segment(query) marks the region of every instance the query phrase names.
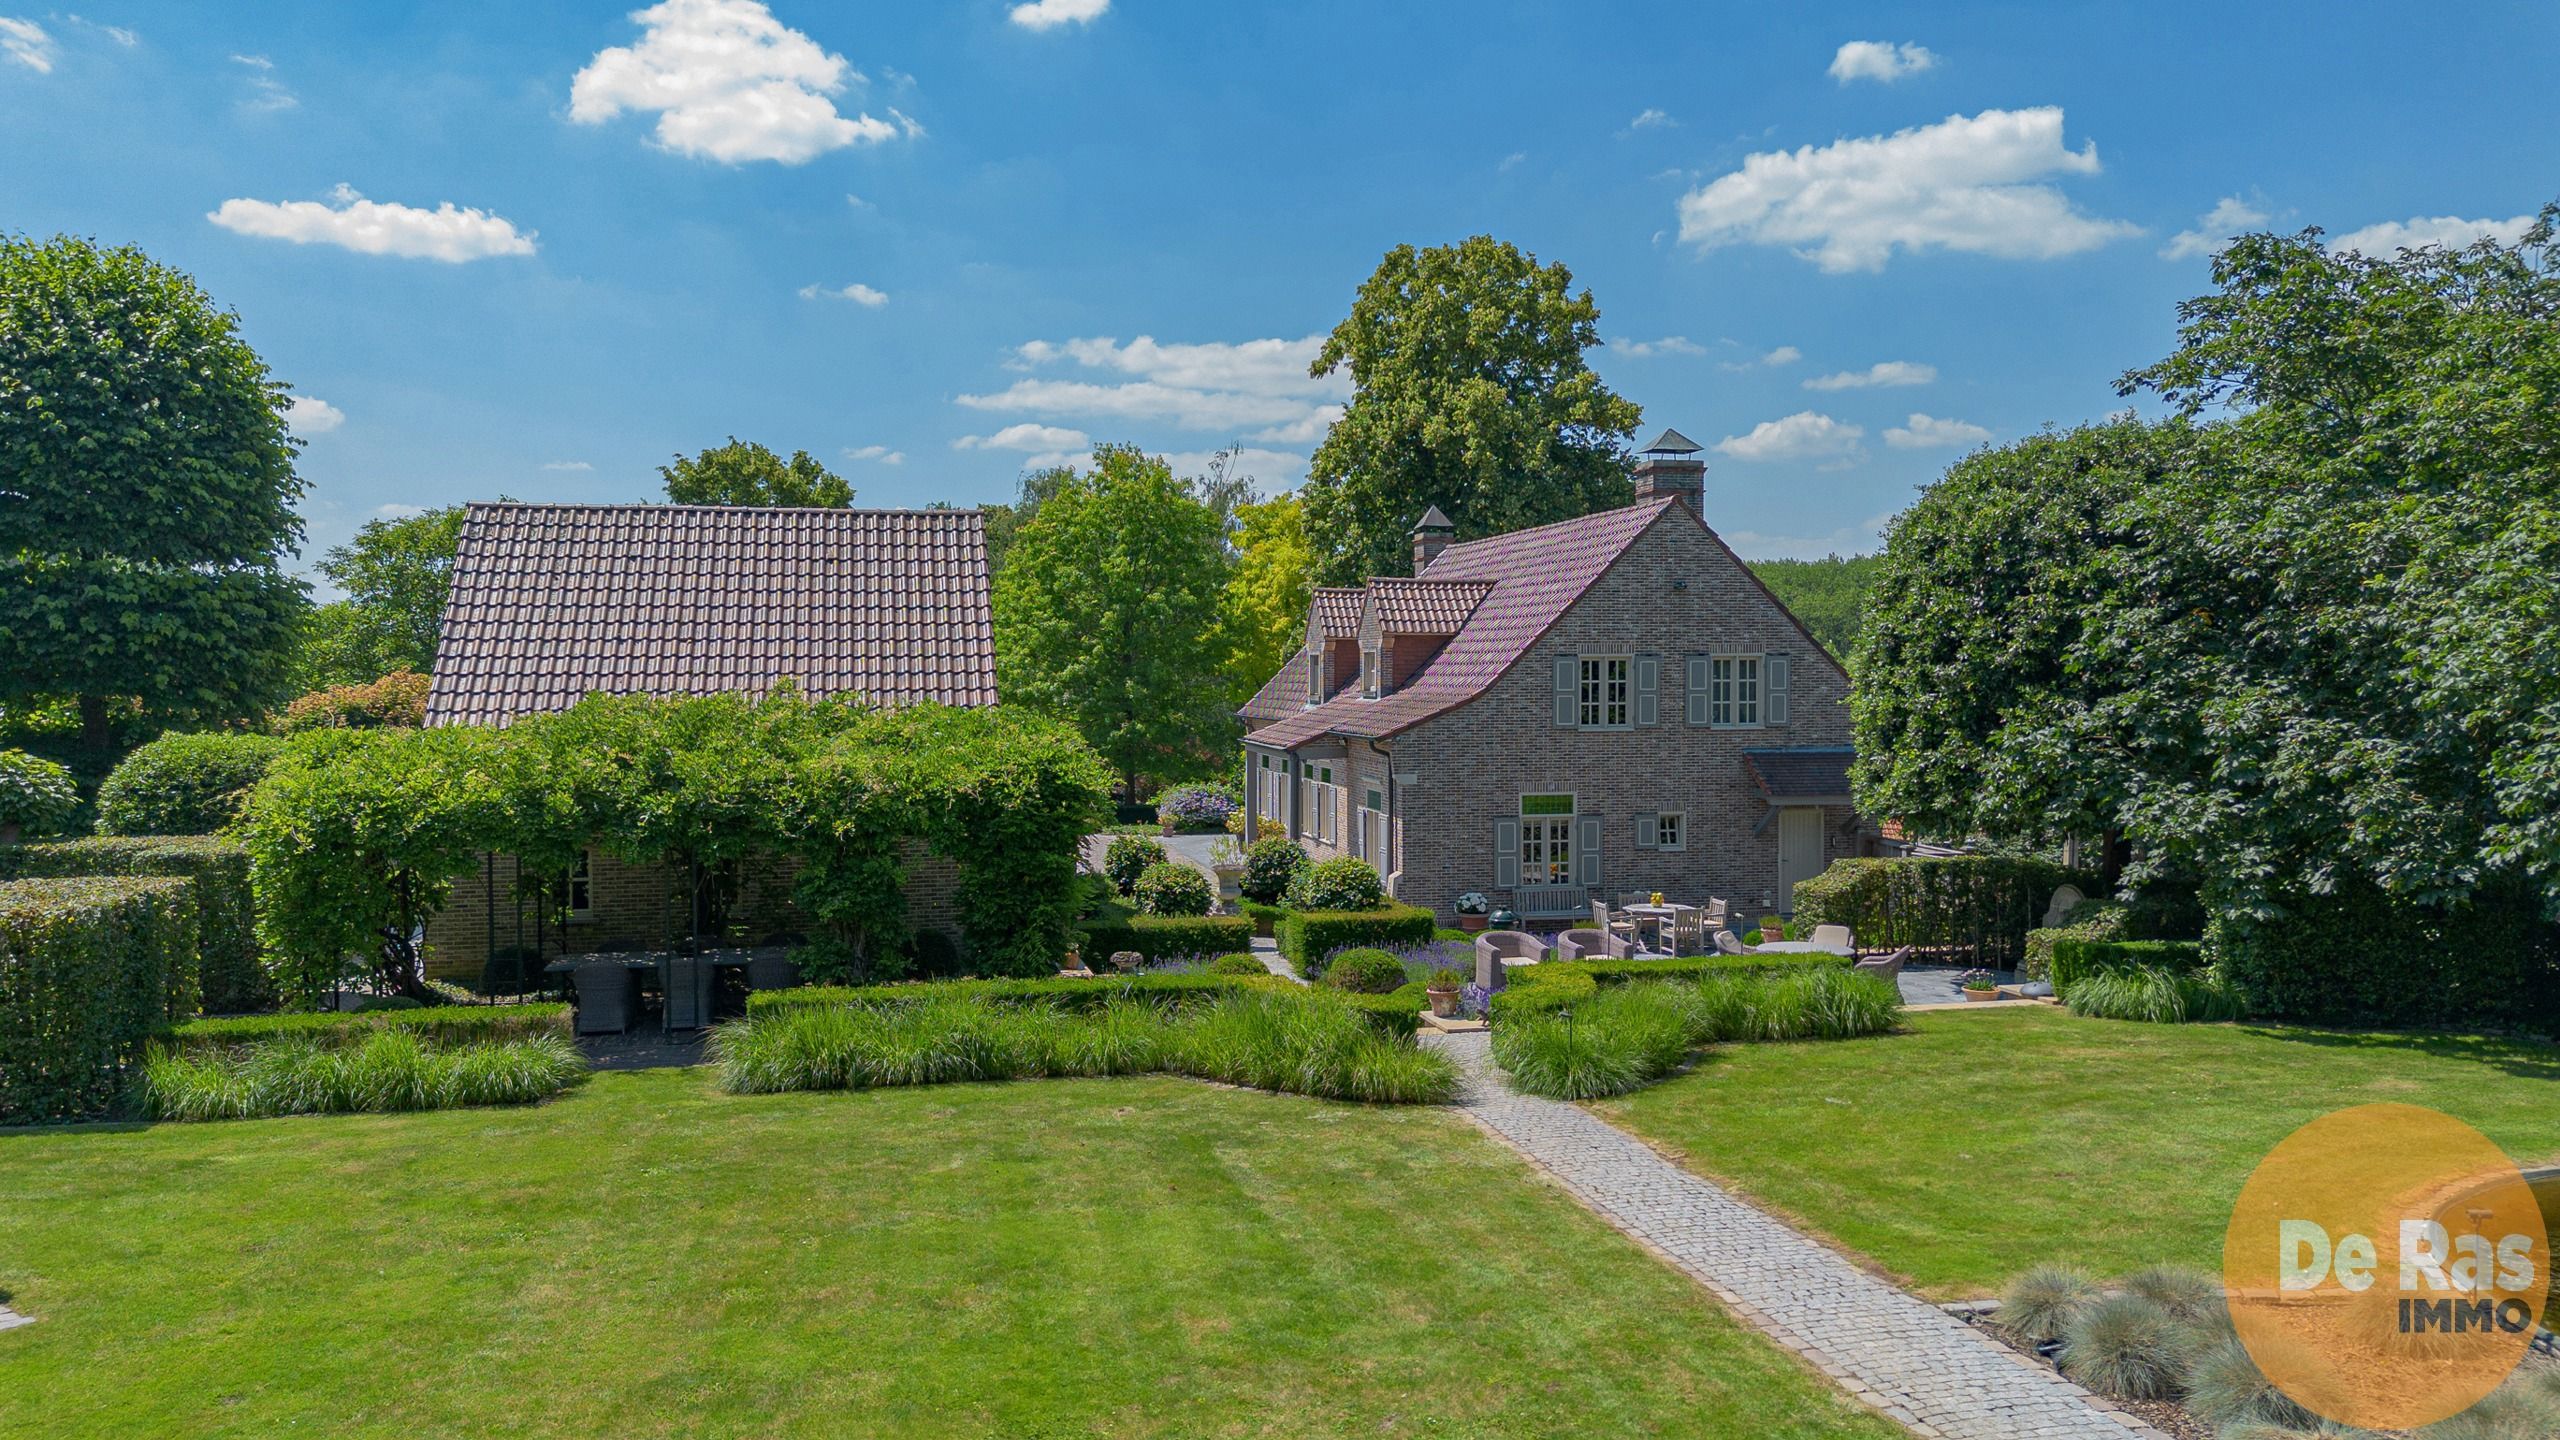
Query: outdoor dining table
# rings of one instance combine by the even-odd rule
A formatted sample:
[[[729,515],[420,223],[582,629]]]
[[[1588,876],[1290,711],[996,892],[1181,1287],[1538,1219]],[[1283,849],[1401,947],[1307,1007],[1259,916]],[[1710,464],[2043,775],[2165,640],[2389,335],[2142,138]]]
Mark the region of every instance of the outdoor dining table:
[[[1696,911],[1699,907],[1674,903],[1659,904],[1639,904],[1619,907],[1622,912],[1639,920],[1653,922],[1658,953],[1676,953],[1675,923],[1683,913]]]
[[[546,974],[569,974],[581,964],[602,961],[620,962],[626,969],[655,974],[679,951],[642,951],[569,954],[555,959],[543,967]],[[706,960],[716,968],[738,968],[747,966],[758,952],[747,947],[698,951],[694,957]]]

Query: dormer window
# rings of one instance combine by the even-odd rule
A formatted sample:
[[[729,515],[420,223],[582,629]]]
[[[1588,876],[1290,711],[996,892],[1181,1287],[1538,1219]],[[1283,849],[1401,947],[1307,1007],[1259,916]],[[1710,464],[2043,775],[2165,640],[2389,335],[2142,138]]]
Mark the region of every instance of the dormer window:
[[[1381,650],[1376,647],[1367,647],[1362,650],[1361,666],[1363,693],[1368,698],[1376,698],[1382,693],[1384,682],[1384,670]]]
[[[1307,704],[1311,706],[1321,703],[1325,696],[1324,671],[1324,657],[1322,651],[1311,649],[1307,654],[1308,681]]]

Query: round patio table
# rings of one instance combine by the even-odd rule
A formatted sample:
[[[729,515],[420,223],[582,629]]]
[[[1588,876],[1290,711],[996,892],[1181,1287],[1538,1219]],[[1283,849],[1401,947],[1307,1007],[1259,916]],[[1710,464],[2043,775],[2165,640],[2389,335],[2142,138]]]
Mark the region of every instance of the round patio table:
[[[1750,949],[1757,953],[1824,953],[1848,957],[1854,953],[1849,949],[1807,941],[1782,941],[1766,942]]]
[[[1618,907],[1621,912],[1642,921],[1651,921],[1654,927],[1654,938],[1661,954],[1676,953],[1676,944],[1672,937],[1671,927],[1682,912],[1693,911],[1699,907],[1670,903],[1660,905],[1640,904]]]

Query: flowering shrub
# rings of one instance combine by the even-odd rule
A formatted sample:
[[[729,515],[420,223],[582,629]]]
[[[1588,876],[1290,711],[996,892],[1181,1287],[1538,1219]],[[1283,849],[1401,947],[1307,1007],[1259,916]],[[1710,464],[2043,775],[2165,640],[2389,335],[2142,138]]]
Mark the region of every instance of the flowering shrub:
[[[1230,817],[1240,813],[1241,807],[1234,797],[1216,786],[1192,785],[1165,792],[1158,800],[1157,813],[1159,822],[1187,830],[1218,830],[1227,828]]]
[[[278,727],[289,733],[328,728],[421,727],[430,684],[429,677],[402,669],[368,683],[332,687],[303,695],[286,706]]]
[[[1212,909],[1214,897],[1208,876],[1190,865],[1168,860],[1149,865],[1137,878],[1132,893],[1142,913],[1159,916],[1204,916]]]
[[[70,773],[64,766],[20,750],[0,749],[0,826],[16,825],[29,835],[50,833],[67,826],[77,809],[78,793]]]

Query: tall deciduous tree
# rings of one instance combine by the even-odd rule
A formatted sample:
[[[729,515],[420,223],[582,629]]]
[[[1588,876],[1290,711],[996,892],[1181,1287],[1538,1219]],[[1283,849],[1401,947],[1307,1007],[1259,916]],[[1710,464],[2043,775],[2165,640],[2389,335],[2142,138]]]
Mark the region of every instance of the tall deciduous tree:
[[[367,682],[396,671],[426,672],[431,670],[465,507],[451,505],[417,515],[368,521],[349,544],[331,548],[317,568],[346,592],[346,598],[314,610],[297,666],[297,682],[306,690]]]
[[[218,720],[253,716],[279,695],[306,601],[303,587],[280,567],[303,533],[292,506],[305,487],[295,472],[296,446],[282,414],[285,391],[238,333],[238,321],[184,276],[141,253],[66,236],[47,241],[0,236],[0,700],[76,696],[86,743],[105,745],[112,706],[135,705],[169,720]]]
[[[731,438],[692,457],[680,456],[659,469],[669,501],[676,504],[815,507],[848,507],[855,495],[849,484],[804,451],[795,451],[788,460],[763,445]]]
[[[1064,717],[1106,759],[1128,795],[1137,795],[1141,777],[1171,778],[1196,773],[1216,763],[1233,734],[1223,674],[1227,643],[1217,617],[1228,568],[1218,517],[1161,461],[1128,446],[1098,446],[1090,473],[1062,476],[1017,535],[993,593],[1000,689],[1007,701]]]
[[[1596,305],[1560,262],[1543,265],[1513,245],[1480,235],[1455,246],[1392,249],[1357,293],[1351,315],[1334,330],[1311,368],[1320,375],[1347,365],[1355,387],[1353,399],[1313,458],[1303,493],[1307,530],[1328,583],[1355,583],[1368,574],[1401,574],[1409,565],[1411,526],[1435,503],[1454,521],[1460,540],[1546,523],[1628,503],[1632,496],[1624,437],[1640,423],[1641,408],[1611,391],[1587,365],[1584,352],[1599,343]]]
[[[1306,540],[1301,501],[1294,495],[1282,495],[1269,501],[1239,506],[1234,538],[1238,558],[1226,587],[1223,611],[1230,639],[1228,674],[1230,698],[1241,705],[1303,644],[1316,557]]]

